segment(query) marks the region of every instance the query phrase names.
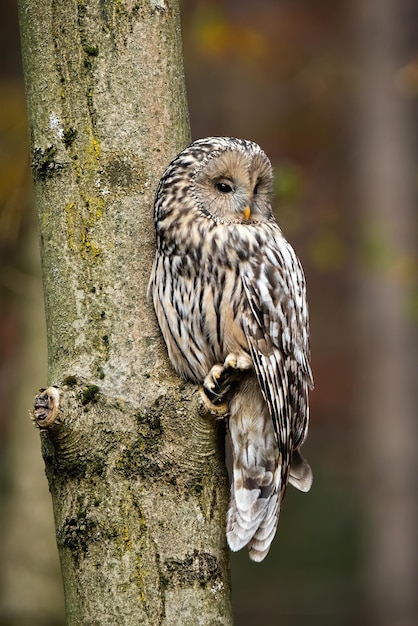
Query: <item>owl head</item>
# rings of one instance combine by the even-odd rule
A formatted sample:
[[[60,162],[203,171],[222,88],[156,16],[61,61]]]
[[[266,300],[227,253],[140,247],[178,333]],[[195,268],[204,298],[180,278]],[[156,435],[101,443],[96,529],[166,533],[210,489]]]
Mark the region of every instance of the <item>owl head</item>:
[[[200,213],[217,223],[235,224],[260,222],[272,220],[272,196],[273,180],[271,164],[267,156],[256,143],[246,140],[224,137],[210,137],[196,141],[178,155],[168,168],[161,181],[157,195],[174,195],[171,200],[187,204],[188,209]]]

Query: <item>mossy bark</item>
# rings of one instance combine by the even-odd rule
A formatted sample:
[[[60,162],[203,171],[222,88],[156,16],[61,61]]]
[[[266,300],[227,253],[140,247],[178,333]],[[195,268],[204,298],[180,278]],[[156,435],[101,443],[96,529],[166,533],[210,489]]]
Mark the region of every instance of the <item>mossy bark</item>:
[[[48,333],[49,383],[60,388],[59,420],[41,430],[43,454],[52,495],[69,624],[168,625],[231,624],[228,557],[224,538],[227,483],[224,465],[222,426],[207,417],[194,387],[180,382],[171,370],[146,291],[154,250],[152,211],[153,196],[159,178],[171,158],[190,141],[181,52],[177,1],[79,0],[20,0],[19,6],[34,180],[40,231]]]

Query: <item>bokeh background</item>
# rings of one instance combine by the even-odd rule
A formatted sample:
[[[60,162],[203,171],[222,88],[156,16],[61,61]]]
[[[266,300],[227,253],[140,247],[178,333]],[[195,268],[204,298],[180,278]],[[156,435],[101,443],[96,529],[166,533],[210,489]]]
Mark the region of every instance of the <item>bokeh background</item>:
[[[304,450],[314,470],[315,484],[307,496],[289,488],[272,552],[262,565],[250,563],[244,551],[232,557],[232,582],[236,626],[268,623],[274,626],[412,626],[418,623],[418,594],[417,347],[418,306],[417,261],[418,127],[418,3],[413,0],[181,0],[185,68],[193,138],[216,134],[243,137],[257,141],[270,157],[276,173],[275,208],[278,221],[302,260],[307,278],[311,318],[311,346],[316,387],[311,396],[311,430]],[[32,195],[16,4],[14,0],[0,2],[0,621],[1,625],[63,625],[62,601],[49,498],[40,455],[38,433],[31,427],[27,411],[36,390],[46,382],[46,349],[36,225]]]

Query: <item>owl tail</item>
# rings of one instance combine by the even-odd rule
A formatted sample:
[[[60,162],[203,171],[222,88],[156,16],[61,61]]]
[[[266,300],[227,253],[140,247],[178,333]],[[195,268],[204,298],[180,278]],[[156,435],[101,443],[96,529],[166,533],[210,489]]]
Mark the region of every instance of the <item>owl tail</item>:
[[[286,489],[285,476],[281,471],[281,466],[279,465],[276,472],[281,475],[276,478],[277,488],[270,498],[267,510],[264,517],[248,545],[250,559],[259,562],[263,560],[267,554],[276,532],[280,509],[280,502],[283,498]],[[288,482],[301,491],[308,492],[312,484],[312,472],[310,466],[297,449],[293,454],[292,462],[288,476]]]
[[[262,561],[268,552],[276,531],[280,509],[280,501],[283,493],[282,484],[282,469],[271,418],[255,378],[249,377],[242,383],[230,402],[230,411],[229,428],[231,437],[233,462],[230,503],[227,518],[227,539],[231,550],[236,551],[248,545],[250,559],[257,561]]]
[[[307,461],[302,457],[299,450],[295,450],[293,453],[288,482],[294,487],[303,492],[308,492],[312,486],[313,476],[311,468]]]
[[[283,467],[270,415],[263,399],[256,380],[251,377],[242,382],[230,403],[230,411],[229,428],[231,437],[233,462],[230,503],[227,518],[227,540],[232,551],[237,551],[247,545],[250,559],[257,562],[262,561],[267,554],[276,532],[280,511],[280,504],[285,492],[287,481],[301,491],[309,491],[312,483],[312,470],[297,449],[293,453],[291,467]]]

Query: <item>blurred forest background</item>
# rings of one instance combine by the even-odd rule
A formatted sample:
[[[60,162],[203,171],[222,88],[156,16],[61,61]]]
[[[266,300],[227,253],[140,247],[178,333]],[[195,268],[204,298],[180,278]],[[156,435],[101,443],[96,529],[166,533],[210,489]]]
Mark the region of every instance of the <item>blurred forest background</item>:
[[[417,262],[418,129],[418,3],[414,0],[181,0],[185,68],[193,138],[216,134],[243,137],[259,142],[271,159],[276,173],[276,214],[280,225],[301,258],[307,276],[311,318],[311,344],[316,387],[312,395],[311,430],[304,450],[314,470],[314,486],[306,496],[289,489],[275,542],[268,558],[262,565],[250,563],[244,551],[232,557],[233,598],[236,626],[264,623],[280,626],[411,626],[418,623],[418,593],[417,348],[418,305]],[[37,433],[27,417],[35,391],[46,383],[46,349],[36,223],[32,195],[16,4],[15,0],[0,2],[0,256],[0,624],[63,625],[62,602],[50,504]]]

